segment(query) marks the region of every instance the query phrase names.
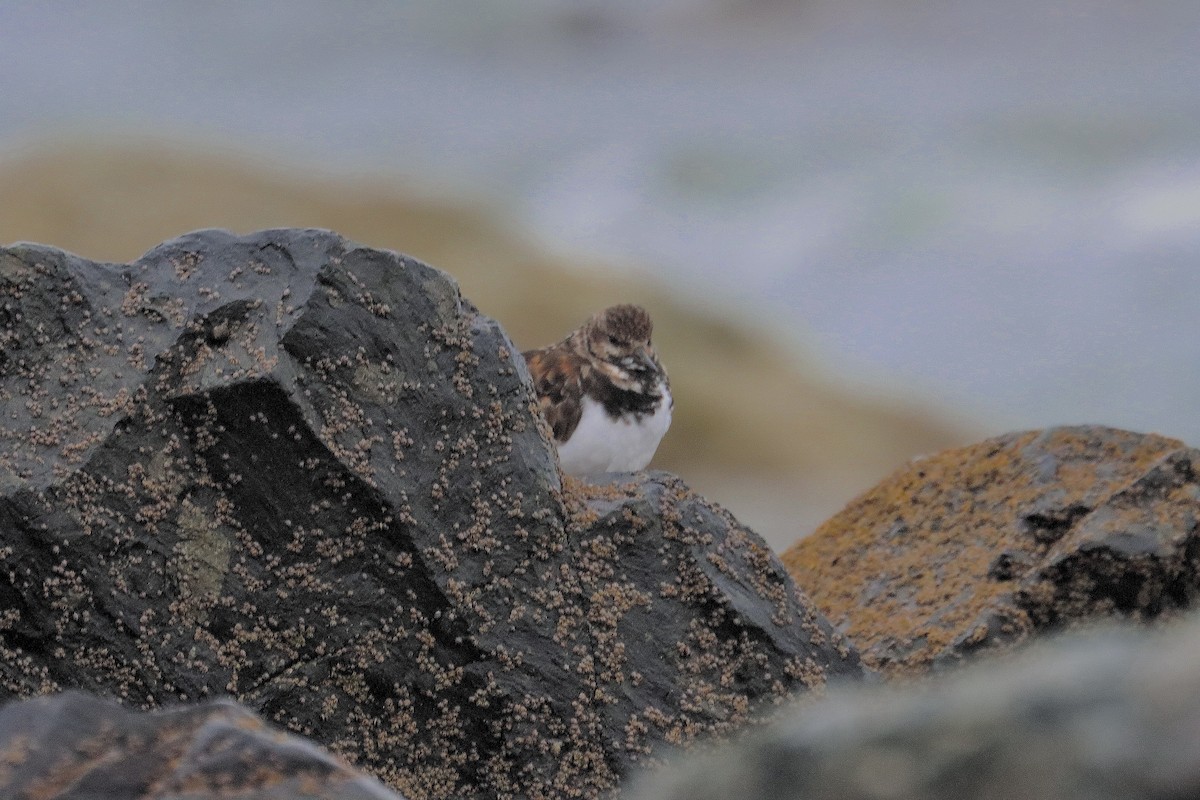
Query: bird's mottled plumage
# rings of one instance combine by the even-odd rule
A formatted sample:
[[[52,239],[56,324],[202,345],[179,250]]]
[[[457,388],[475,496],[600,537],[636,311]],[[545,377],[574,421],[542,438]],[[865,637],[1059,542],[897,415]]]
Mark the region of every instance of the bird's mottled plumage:
[[[541,410],[552,430],[563,468],[567,473],[582,474],[593,472],[638,470],[646,466],[669,425],[673,406],[668,379],[651,344],[652,324],[649,314],[641,306],[625,304],[610,307],[592,316],[585,324],[555,345],[524,353],[539,399]]]

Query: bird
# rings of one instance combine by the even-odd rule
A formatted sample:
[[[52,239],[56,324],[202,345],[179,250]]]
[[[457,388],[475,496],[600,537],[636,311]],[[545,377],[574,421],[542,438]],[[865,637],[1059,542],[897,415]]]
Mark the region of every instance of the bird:
[[[668,377],[652,345],[652,323],[649,313],[639,305],[621,303],[596,313],[559,343],[522,353],[532,378],[541,411],[551,429],[563,472],[577,476],[608,472],[627,472],[645,469],[672,421],[673,402]]]

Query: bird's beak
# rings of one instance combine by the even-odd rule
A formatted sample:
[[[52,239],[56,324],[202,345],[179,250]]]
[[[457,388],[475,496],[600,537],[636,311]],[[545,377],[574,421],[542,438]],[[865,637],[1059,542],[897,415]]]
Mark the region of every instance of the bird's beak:
[[[640,361],[644,364],[647,371],[653,371],[656,369],[654,356],[651,350],[648,347],[644,346],[638,349],[637,355]]]

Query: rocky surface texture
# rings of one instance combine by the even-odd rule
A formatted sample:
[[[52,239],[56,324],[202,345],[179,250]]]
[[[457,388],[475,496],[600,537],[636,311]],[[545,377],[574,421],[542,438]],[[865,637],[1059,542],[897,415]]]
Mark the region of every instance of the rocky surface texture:
[[[1200,452],[1171,439],[1098,427],[1069,427],[1007,435],[914,462],[865,494],[783,555],[798,583],[861,650],[865,662],[886,671],[918,670],[950,661],[981,648],[1022,640],[1033,632],[1115,615],[1149,619],[1187,607],[1200,589],[1200,484],[1196,475]]]
[[[1154,800],[1200,797],[1200,620],[1194,617],[1157,631],[1126,629],[1070,636],[929,680],[925,685],[832,692],[820,701],[802,704],[770,728],[645,783],[629,800],[1018,800]]]
[[[8,798],[135,800],[311,800],[404,800],[375,780],[351,769],[346,763],[307,742],[268,727],[258,717],[232,702],[219,701],[146,713],[132,712],[111,701],[101,700],[77,691],[11,703],[0,709],[0,796]]]
[[[651,762],[668,747],[733,730],[770,703],[839,675],[860,675],[859,659],[812,608],[762,541],[668,475],[641,474],[604,488],[561,484],[521,359],[497,324],[477,313],[444,274],[404,257],[357,246],[327,232],[287,230],[238,237],[210,230],[168,242],[130,265],[98,264],[38,245],[0,249],[0,693],[13,698],[83,687],[143,709],[230,694],[275,724],[328,746],[412,798],[599,796],[637,764]]]

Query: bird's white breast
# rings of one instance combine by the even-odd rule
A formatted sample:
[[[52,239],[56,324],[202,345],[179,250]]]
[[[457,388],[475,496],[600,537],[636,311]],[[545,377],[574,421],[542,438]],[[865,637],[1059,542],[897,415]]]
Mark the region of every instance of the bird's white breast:
[[[629,414],[614,418],[608,414],[602,405],[585,395],[582,400],[582,414],[579,423],[567,441],[558,445],[559,458],[563,471],[570,474],[581,475],[592,473],[641,470],[649,463],[671,422],[671,400],[669,392],[665,391],[653,413],[639,416]]]

